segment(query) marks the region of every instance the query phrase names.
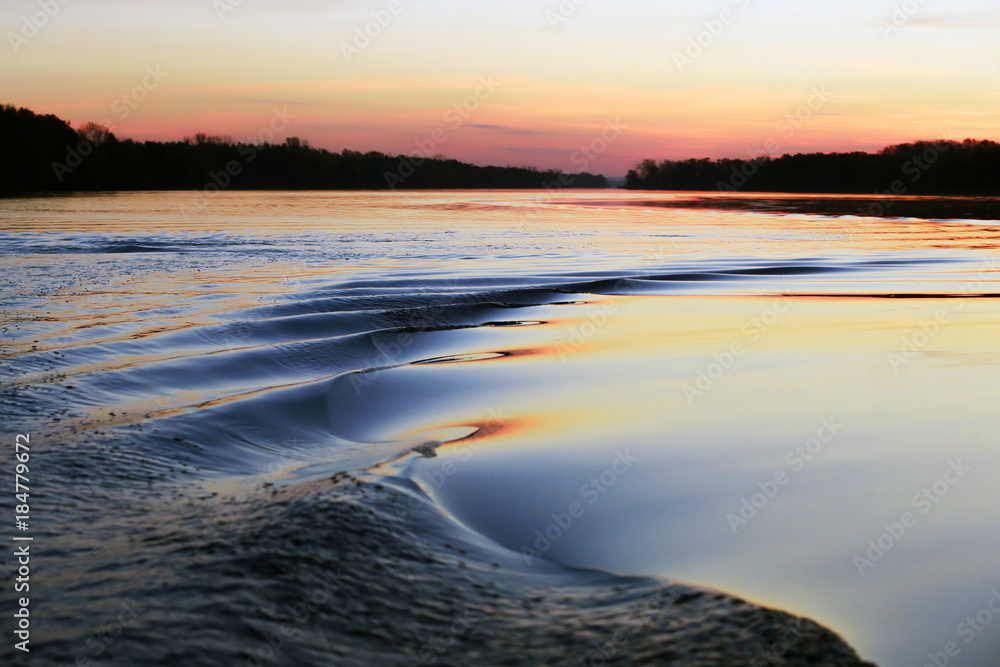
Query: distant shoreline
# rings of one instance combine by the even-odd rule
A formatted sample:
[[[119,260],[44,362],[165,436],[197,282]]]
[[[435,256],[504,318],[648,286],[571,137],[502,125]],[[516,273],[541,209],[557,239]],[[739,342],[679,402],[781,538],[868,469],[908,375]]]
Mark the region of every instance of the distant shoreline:
[[[380,152],[332,151],[314,148],[294,136],[281,143],[248,143],[201,134],[176,142],[120,140],[105,127],[89,122],[77,130],[55,115],[39,115],[27,109],[0,105],[0,135],[7,159],[0,162],[0,195],[133,191],[259,191],[544,190],[554,193],[574,189],[611,189],[623,180],[585,172],[572,174],[529,167],[478,166],[437,155],[388,155]],[[967,139],[962,142],[943,140],[890,146],[876,153],[818,153],[739,159],[664,161],[645,160],[625,176],[623,190],[749,194],[797,193],[803,198],[820,194],[875,195],[885,203],[871,208],[873,216],[918,217],[893,211],[893,204],[909,196],[962,197],[1000,197],[1000,143]]]
[[[534,189],[607,188],[609,183],[605,176],[521,167],[478,166],[437,155],[390,155],[373,151],[363,153],[346,149],[340,153],[314,148],[296,137],[287,137],[282,144],[265,141],[250,143],[201,134],[176,142],[120,140],[107,127],[87,122],[78,131],[54,115],[41,116],[28,109],[0,105],[0,141],[5,148],[5,160],[0,161],[0,194],[50,192],[199,190],[208,193],[226,190],[389,190],[444,189]]]

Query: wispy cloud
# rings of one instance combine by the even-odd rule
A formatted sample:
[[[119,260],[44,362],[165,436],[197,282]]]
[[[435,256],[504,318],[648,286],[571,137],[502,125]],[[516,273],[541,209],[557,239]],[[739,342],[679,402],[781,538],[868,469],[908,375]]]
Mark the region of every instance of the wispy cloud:
[[[508,147],[504,147],[503,150],[520,153],[547,155],[570,155],[574,153],[574,151],[567,149],[545,148],[530,148]]]
[[[299,106],[305,106],[314,104],[310,102],[292,101],[277,99],[245,98],[238,101],[249,103],[270,105]]]
[[[523,129],[506,126],[487,124],[466,124],[470,128],[488,131],[498,132],[515,135],[533,135],[546,134],[543,132]]]

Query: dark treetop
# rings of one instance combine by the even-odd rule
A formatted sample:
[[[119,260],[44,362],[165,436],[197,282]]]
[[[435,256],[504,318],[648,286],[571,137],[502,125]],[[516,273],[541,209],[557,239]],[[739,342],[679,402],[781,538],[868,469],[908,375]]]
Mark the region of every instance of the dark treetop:
[[[960,142],[948,141],[920,142],[890,146],[876,153],[855,152],[845,153],[784,155],[776,158],[668,161],[645,160],[627,174],[626,187],[631,189],[667,190],[823,193],[906,195],[1000,195],[1000,145],[992,141],[975,141],[970,139]]]
[[[272,189],[280,190],[367,189],[550,188],[608,188],[605,177],[588,173],[571,174],[520,167],[482,167],[440,157],[391,156],[376,152],[363,153],[348,150],[338,153],[312,147],[294,137],[280,144],[235,142],[231,139],[201,135],[178,142],[142,142],[118,139],[106,128],[90,122],[76,131],[65,121],[53,115],[40,116],[24,108],[0,105],[0,145],[4,146],[0,166],[0,195],[46,191]]]

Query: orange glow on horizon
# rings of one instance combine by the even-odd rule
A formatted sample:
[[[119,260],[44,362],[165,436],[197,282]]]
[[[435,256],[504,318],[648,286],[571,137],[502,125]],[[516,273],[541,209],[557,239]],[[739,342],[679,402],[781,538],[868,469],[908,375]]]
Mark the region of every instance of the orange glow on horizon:
[[[211,4],[150,2],[135,6],[127,22],[104,7],[65,6],[46,28],[0,63],[6,93],[2,102],[82,122],[110,120],[119,137],[170,141],[201,133],[244,139],[256,136],[278,107],[296,116],[284,132],[326,149],[414,155],[438,127],[448,134],[433,152],[479,164],[517,164],[577,171],[586,148],[596,141],[609,120],[619,119],[628,129],[586,164],[590,171],[618,177],[642,159],[716,158],[791,152],[868,150],[929,137],[1000,139],[996,61],[1000,54],[988,17],[963,22],[922,20],[884,37],[877,28],[880,9],[849,3],[838,9],[768,12],[749,4],[720,36],[704,40],[703,18],[678,3],[642,3],[641,12],[589,4],[552,26],[538,4],[516,1],[486,16],[441,0],[403,11],[354,54],[357,30],[371,20],[368,11],[351,7],[312,8],[247,5],[217,16]],[[170,73],[125,115],[115,103],[141,85],[150,66]],[[455,124],[446,114],[474,97],[485,79],[499,84]],[[27,6],[15,1],[0,11],[0,22],[15,31]],[[696,37],[710,43],[688,65],[676,65]],[[829,99],[801,114],[816,88],[829,91]],[[790,133],[787,118],[797,119]]]

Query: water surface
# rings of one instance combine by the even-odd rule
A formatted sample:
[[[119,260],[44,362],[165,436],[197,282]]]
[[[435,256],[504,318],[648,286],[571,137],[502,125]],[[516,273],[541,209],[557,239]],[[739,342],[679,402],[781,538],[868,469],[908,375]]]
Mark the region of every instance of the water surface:
[[[670,193],[224,193],[204,200],[187,193],[137,193],[0,200],[2,319],[2,404],[8,433],[30,432],[46,458],[45,484],[56,505],[40,525],[68,563],[128,539],[128,519],[83,513],[98,498],[129,508],[143,498],[163,497],[164,521],[189,524],[211,499],[251,493],[295,493],[339,473],[366,470],[403,494],[410,490],[530,573],[556,565],[671,578],[815,619],[843,635],[863,656],[884,665],[923,665],[953,641],[961,650],[951,665],[991,665],[1000,653],[1000,623],[983,623],[1000,580],[995,562],[1000,551],[996,390],[1000,389],[999,229],[995,222],[960,219],[894,219],[680,205]],[[103,585],[127,589],[128,576],[158,578],[118,562]]]

